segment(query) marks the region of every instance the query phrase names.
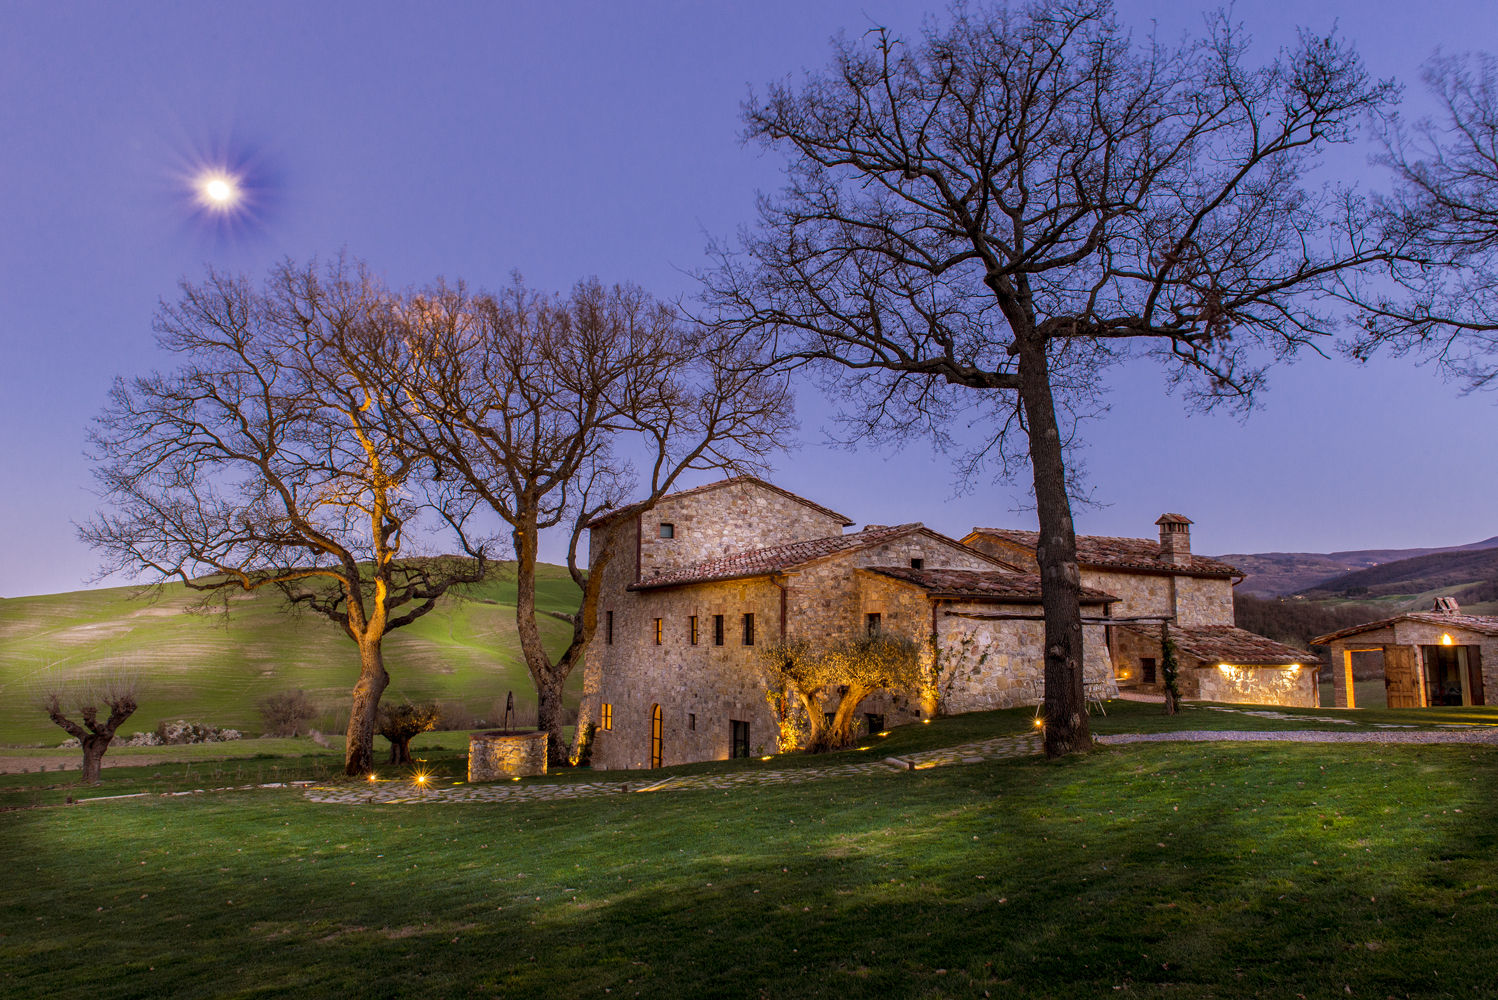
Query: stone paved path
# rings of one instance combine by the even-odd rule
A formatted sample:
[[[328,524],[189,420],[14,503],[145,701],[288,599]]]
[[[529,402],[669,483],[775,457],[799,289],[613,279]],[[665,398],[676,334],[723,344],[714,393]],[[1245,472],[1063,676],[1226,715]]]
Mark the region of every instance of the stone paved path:
[[[658,779],[644,777],[622,781],[547,783],[540,781],[501,782],[422,790],[409,781],[376,782],[365,785],[314,785],[304,792],[312,801],[341,804],[391,804],[554,801],[647,792],[701,789],[731,789],[806,782],[825,778],[902,771],[1037,755],[1041,751],[1039,734],[1023,734],[989,739],[936,750],[821,768],[748,770],[722,774],[681,775]]]
[[[423,789],[408,781],[384,781],[361,785],[313,785],[305,790],[306,797],[316,802],[351,805],[366,804],[510,803],[565,800],[649,792],[712,789],[725,790],[812,781],[835,777],[913,770],[1036,755],[1041,752],[1040,734],[1023,734],[993,738],[930,751],[821,768],[748,770],[724,774],[680,775],[655,780],[647,776],[629,780],[555,783],[517,781]],[[1497,727],[1430,731],[1388,730],[1350,732],[1311,730],[1256,731],[1193,731],[1095,736],[1097,743],[1107,746],[1154,742],[1201,742],[1222,741],[1429,744],[1441,743],[1498,745]]]

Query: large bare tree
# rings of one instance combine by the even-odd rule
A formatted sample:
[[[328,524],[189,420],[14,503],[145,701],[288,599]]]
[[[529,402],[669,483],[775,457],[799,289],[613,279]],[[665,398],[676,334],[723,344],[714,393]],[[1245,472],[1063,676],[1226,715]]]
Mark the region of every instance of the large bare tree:
[[[790,425],[788,392],[783,380],[750,371],[731,346],[683,323],[674,310],[635,287],[582,282],[566,297],[534,292],[518,280],[498,295],[470,294],[462,287],[438,287],[408,301],[412,345],[419,362],[402,377],[424,450],[438,456],[445,474],[500,517],[510,530],[517,562],[516,620],[522,650],[537,691],[539,726],[550,733],[549,754],[554,765],[568,759],[561,737],[563,685],[584,656],[594,630],[601,567],[615,554],[595,550],[591,572],[579,548],[590,520],[630,499],[648,504],[666,493],[687,470],[756,468],[765,454],[780,445]],[[567,569],[583,593],[576,613],[556,614],[572,628],[565,648],[555,657],[545,648],[537,621],[536,570],[541,533],[551,528],[566,533]],[[597,675],[585,670],[582,733],[596,697]],[[648,471],[636,477],[636,461]]]
[[[81,536],[104,553],[108,571],[146,571],[211,594],[277,588],[291,608],[305,608],[338,624],[358,648],[359,668],[347,730],[345,771],[351,775],[370,772],[379,698],[390,681],[381,650],[385,635],[429,613],[451,585],[482,579],[486,553],[463,535],[461,510],[430,498],[427,458],[408,444],[404,412],[379,375],[399,366],[405,346],[403,316],[363,267],[340,259],[328,267],[282,265],[257,289],[244,279],[213,273],[201,284],[184,283],[179,301],[161,306],[155,323],[160,346],[181,360],[176,370],[116,382],[93,436],[105,509],[80,528]],[[466,557],[414,556],[416,525],[424,510],[440,510],[450,517]]]
[[[1393,119],[1383,130],[1384,152],[1378,159],[1390,169],[1394,188],[1376,203],[1381,225],[1398,237],[1400,252],[1387,271],[1372,278],[1350,275],[1344,290],[1348,299],[1361,307],[1364,322],[1353,352],[1364,359],[1383,346],[1435,360],[1450,374],[1475,389],[1498,387],[1498,64],[1491,55],[1448,56],[1433,57],[1424,68],[1423,79],[1437,106],[1434,114],[1409,123]]]
[[[1045,748],[1054,756],[1090,746],[1083,686],[1079,580],[1066,458],[1068,385],[1086,391],[1103,363],[1137,354],[1153,355],[1193,403],[1248,402],[1263,383],[1265,365],[1328,333],[1334,327],[1321,302],[1339,274],[1379,261],[1384,253],[1358,225],[1364,206],[1353,195],[1306,182],[1319,153],[1353,138],[1358,118],[1383,112],[1393,88],[1368,78],[1354,53],[1336,38],[1302,34],[1298,45],[1262,67],[1245,64],[1245,41],[1224,16],[1210,17],[1202,37],[1169,44],[1123,32],[1108,0],[1045,0],[1019,10],[957,5],[908,44],[883,27],[835,44],[831,67],[751,97],[744,110],[748,137],[786,155],[787,183],[779,193],[762,199],[759,223],[734,246],[718,247],[718,263],[704,277],[710,311],[781,365],[813,367],[863,408],[852,413],[866,431],[895,436],[925,431],[944,441],[952,413],[977,404],[992,430],[967,458],[975,463],[1005,447],[1007,434],[1022,432],[1037,506],[1045,633]]]

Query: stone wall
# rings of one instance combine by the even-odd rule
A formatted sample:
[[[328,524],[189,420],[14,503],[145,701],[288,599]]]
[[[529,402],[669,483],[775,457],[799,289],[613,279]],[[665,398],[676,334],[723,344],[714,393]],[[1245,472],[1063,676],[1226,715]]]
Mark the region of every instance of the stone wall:
[[[468,761],[468,781],[489,781],[520,776],[547,774],[547,733],[543,731],[513,734],[491,731],[471,734]]]
[[[1258,665],[1201,664],[1181,669],[1179,683],[1183,698],[1237,704],[1270,705],[1313,708],[1319,706],[1317,671],[1312,665],[1292,666]]]
[[[1173,616],[1180,625],[1235,624],[1231,579],[1187,576],[1178,574],[1135,572],[1082,568],[1081,573],[1082,585],[1104,591],[1122,600],[1112,605],[1111,616],[1118,617],[1153,615]]]
[[[947,714],[1040,704],[1044,693],[1044,622],[1036,620],[991,620],[967,618],[938,613],[937,625],[941,670],[938,680],[939,712]],[[1118,694],[1102,625],[1084,625],[1084,680],[1090,697],[1110,698]],[[1032,614],[1040,612],[1039,604],[1006,605],[951,602],[942,611]]]
[[[1176,575],[1174,579],[1176,608],[1175,613],[1177,623],[1184,626],[1217,625],[1235,625],[1232,584],[1230,579],[1187,576]]]
[[[708,560],[733,552],[844,534],[842,521],[793,498],[750,482],[740,482],[701,492],[664,498],[650,509],[638,515],[641,525],[640,580],[647,580],[655,573]],[[673,525],[673,538],[659,537],[662,522]]]

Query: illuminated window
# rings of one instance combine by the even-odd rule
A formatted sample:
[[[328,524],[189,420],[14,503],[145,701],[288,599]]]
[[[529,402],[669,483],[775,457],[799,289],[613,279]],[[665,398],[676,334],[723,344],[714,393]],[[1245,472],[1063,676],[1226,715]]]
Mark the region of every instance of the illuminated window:
[[[606,612],[605,619],[605,643],[611,645],[613,642],[613,613],[611,610]]]
[[[730,756],[734,758],[746,758],[750,756],[750,742],[749,721],[730,720],[731,732],[731,741]]]
[[[913,557],[909,559],[910,568],[919,570],[923,568],[924,562],[923,558],[917,557]]]
[[[689,616],[689,643],[692,645],[697,645],[699,641],[698,622],[698,616]]]
[[[881,613],[877,612],[866,613],[866,632],[870,635],[876,634],[880,631],[882,618]]]
[[[654,643],[661,646],[663,639],[663,618],[654,618]]]
[[[754,645],[754,613],[745,613],[743,616],[743,644],[747,646]]]
[[[611,703],[602,703],[600,714],[600,728],[605,731],[612,731],[613,707]]]
[[[650,756],[650,768],[658,768],[662,766],[662,716],[660,704],[653,704],[651,710],[651,733]]]
[[[674,538],[674,524],[661,522],[659,525],[659,538],[664,539],[670,539]]]
[[[725,636],[724,615],[715,615],[713,618],[714,640],[714,645],[722,647],[725,643]]]

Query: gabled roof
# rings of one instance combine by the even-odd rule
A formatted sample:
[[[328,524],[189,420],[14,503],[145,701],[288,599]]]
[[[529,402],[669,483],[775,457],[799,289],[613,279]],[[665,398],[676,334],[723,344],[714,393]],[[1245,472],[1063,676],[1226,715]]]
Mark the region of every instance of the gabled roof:
[[[1185,626],[1171,625],[1170,635],[1180,652],[1188,656],[1214,664],[1221,663],[1236,665],[1283,665],[1298,664],[1313,665],[1319,663],[1319,658],[1312,653],[1230,625]],[[1159,639],[1159,629],[1148,629],[1132,626],[1123,626],[1139,634]]]
[[[1498,617],[1430,612],[1408,612],[1402,614],[1343,629],[1311,639],[1311,645],[1321,645],[1364,632],[1386,627],[1400,621],[1411,621],[1449,628],[1467,630],[1490,636],[1498,636]]]
[[[981,571],[950,569],[918,569],[897,567],[865,567],[866,571],[901,580],[921,588],[932,598],[1002,601],[1008,603],[1035,603],[1041,600],[1041,583],[1039,575],[999,571]],[[1081,595],[1083,603],[1111,603],[1120,599],[1098,590],[1083,587]]]
[[[927,528],[918,522],[894,526],[870,526],[859,532],[825,537],[742,551],[666,571],[630,584],[627,589],[637,591],[665,587],[768,575],[793,569],[821,559],[875,545],[909,534],[923,534],[961,549],[961,544]],[[1001,561],[983,553],[971,552],[999,567],[1004,566]]]
[[[751,484],[775,493],[802,504],[847,526],[855,523],[845,516],[756,477],[748,475],[740,475],[692,488],[665,495],[652,503],[641,501],[603,513],[589,521],[585,527],[591,528],[620,517],[648,509],[666,500],[672,500],[709,492],[732,485]]]
[[[1181,564],[1168,562],[1160,558],[1160,545],[1155,539],[1079,535],[1076,539],[1079,564],[1095,568],[1167,573],[1179,575],[1214,577],[1229,577],[1241,575],[1232,565],[1205,556],[1191,555],[1189,563]],[[970,546],[973,536],[989,536],[1033,555],[1038,541],[1039,532],[1024,530],[976,527],[962,540]]]

